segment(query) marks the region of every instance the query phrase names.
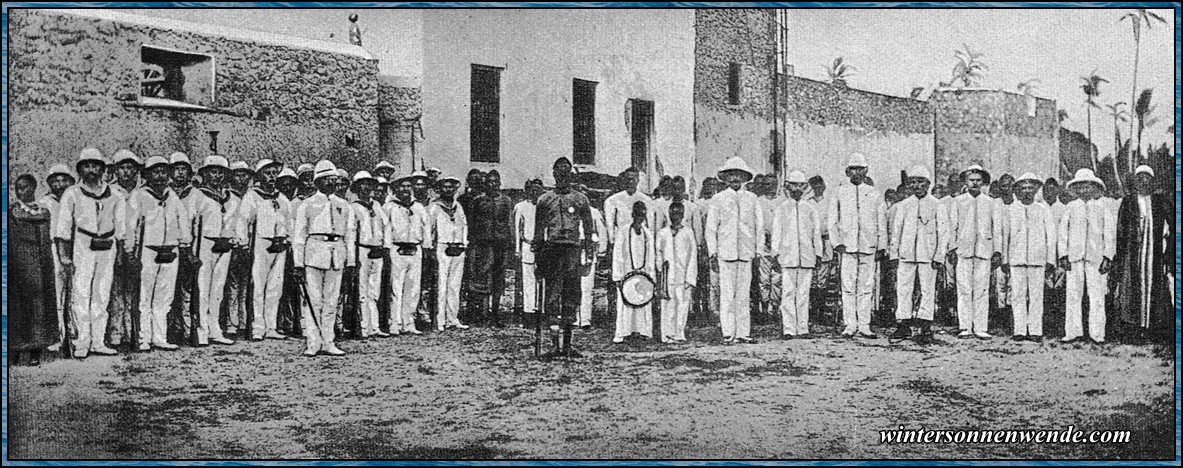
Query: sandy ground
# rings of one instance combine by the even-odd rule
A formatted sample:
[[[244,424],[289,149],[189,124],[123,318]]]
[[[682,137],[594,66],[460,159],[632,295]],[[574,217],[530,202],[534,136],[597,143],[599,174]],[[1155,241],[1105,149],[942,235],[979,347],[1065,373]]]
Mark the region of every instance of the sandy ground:
[[[340,343],[347,358],[301,357],[302,341],[290,340],[74,360],[54,360],[37,367],[10,367],[8,437],[11,459],[44,458],[371,458],[499,459],[536,458],[1171,458],[1174,450],[1173,351],[1151,346],[1075,344],[959,340],[942,330],[934,345],[888,344],[888,340],[840,339],[827,333],[810,340],[778,341],[774,325],[757,328],[758,345],[724,345],[716,328],[690,329],[688,344],[610,343],[611,331],[603,328],[578,334],[577,342],[588,356],[575,362],[544,362],[531,358],[532,329],[481,329]],[[1133,431],[1131,443],[1116,445],[880,445],[878,430],[899,427],[934,429],[1104,429]]]

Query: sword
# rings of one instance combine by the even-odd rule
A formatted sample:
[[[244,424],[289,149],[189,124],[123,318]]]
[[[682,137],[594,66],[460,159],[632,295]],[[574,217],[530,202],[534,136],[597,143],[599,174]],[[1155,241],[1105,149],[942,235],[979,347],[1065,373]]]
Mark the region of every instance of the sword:
[[[63,306],[64,310],[63,319],[64,323],[63,326],[64,332],[62,350],[66,358],[73,357],[73,342],[78,336],[78,330],[75,312],[72,306],[73,272],[71,271],[65,274],[64,283]]]
[[[534,356],[539,357],[541,350],[541,346],[542,322],[541,318],[545,304],[545,278],[536,278],[536,300],[535,323]]]
[[[191,270],[192,273],[190,293],[190,341],[192,346],[197,346],[199,342],[199,332],[198,330],[201,318],[200,309],[199,277],[200,273],[200,265],[195,269]],[[196,237],[193,248],[194,255],[200,261],[201,243],[204,219],[199,213],[197,226]]]
[[[302,296],[308,306],[311,319],[314,325],[317,329],[317,334],[322,332],[317,316],[318,310],[312,305],[305,281],[300,281],[299,284]]]

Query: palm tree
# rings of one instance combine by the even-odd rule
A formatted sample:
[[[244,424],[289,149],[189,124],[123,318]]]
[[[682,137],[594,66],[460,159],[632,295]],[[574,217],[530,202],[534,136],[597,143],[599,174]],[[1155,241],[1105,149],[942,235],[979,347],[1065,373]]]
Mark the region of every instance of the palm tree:
[[[1121,158],[1121,152],[1123,144],[1120,133],[1119,122],[1126,122],[1128,119],[1128,112],[1121,108],[1127,104],[1124,102],[1119,102],[1114,104],[1105,106],[1108,111],[1109,115],[1113,118],[1116,138],[1115,139],[1115,149],[1113,161],[1113,168],[1114,174],[1120,189],[1123,179],[1120,175],[1121,173],[1118,168],[1117,160]],[[1128,153],[1126,156],[1126,163],[1121,166],[1128,166],[1128,161],[1133,160]]]
[[[1140,55],[1140,42],[1142,25],[1145,24],[1147,29],[1151,29],[1155,20],[1165,25],[1168,22],[1161,16],[1146,9],[1137,9],[1136,11],[1128,13],[1119,18],[1119,22],[1129,19],[1132,25],[1132,29],[1135,41],[1135,56],[1133,72],[1133,77],[1131,89],[1131,102],[1135,102],[1135,96],[1137,92],[1137,77]],[[1132,139],[1134,132],[1134,123],[1131,119],[1129,133]]]
[[[1081,78],[1084,83],[1081,87],[1086,95],[1087,128],[1089,144],[1093,143],[1091,132],[1091,108],[1099,108],[1094,99],[1100,95],[1100,84],[1104,82],[1108,82],[1108,80],[1096,74],[1095,68],[1089,76]],[[1093,157],[1093,169],[1096,170],[1096,164],[1095,157]]]
[[[846,79],[854,74],[855,67],[845,63],[843,58],[840,56],[834,60],[832,66],[825,68],[832,84],[842,86],[846,86]]]
[[[1131,168],[1142,162],[1141,153],[1142,135],[1145,128],[1149,128],[1157,123],[1158,119],[1150,116],[1157,107],[1151,103],[1152,93],[1152,89],[1144,89],[1139,95],[1134,107],[1134,112],[1137,123],[1137,145],[1132,147],[1137,148],[1135,154],[1137,158],[1131,158]]]
[[[1070,119],[1068,112],[1064,109],[1059,109],[1057,114],[1058,122],[1062,125],[1063,122]]]
[[[950,85],[960,80],[962,83],[962,87],[972,87],[977,81],[983,77],[982,72],[988,70],[988,65],[979,59],[984,55],[981,53],[972,51],[967,44],[963,44],[964,50],[955,50],[955,57],[958,61],[953,68]]]

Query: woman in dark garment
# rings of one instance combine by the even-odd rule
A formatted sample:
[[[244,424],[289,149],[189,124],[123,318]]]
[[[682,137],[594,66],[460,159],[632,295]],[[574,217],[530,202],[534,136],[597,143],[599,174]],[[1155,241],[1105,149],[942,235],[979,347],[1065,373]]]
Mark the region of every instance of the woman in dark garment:
[[[14,363],[22,363],[21,358],[27,356],[27,362],[31,365],[39,365],[42,349],[59,342],[54,291],[54,270],[50,236],[50,214],[48,210],[33,203],[37,182],[33,176],[25,174],[18,177],[16,183],[17,201],[10,205],[8,212],[8,320],[9,351]]]

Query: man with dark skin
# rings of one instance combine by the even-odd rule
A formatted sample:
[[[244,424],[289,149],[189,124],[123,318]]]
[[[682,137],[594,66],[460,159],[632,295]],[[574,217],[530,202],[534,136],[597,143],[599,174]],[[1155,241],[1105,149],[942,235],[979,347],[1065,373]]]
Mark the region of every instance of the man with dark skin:
[[[417,314],[420,322],[430,322],[430,316],[435,313],[437,296],[436,289],[436,284],[438,276],[438,270],[435,247],[425,240],[422,249],[421,280],[421,296]],[[426,220],[426,214],[434,195],[433,187],[439,174],[438,170],[434,171],[435,176],[432,176],[433,172],[429,170],[426,177],[418,177],[414,179],[413,184],[414,204],[420,208]]]
[[[1005,207],[1008,229],[1006,237],[1007,249],[1003,262],[1011,268],[1011,303],[1013,314],[1012,339],[1016,341],[1039,341],[1043,335],[1045,279],[1054,268],[1054,256],[1058,235],[1058,227],[1047,205],[1035,202],[1035,195],[1043,182],[1030,173],[1024,173],[1013,186],[1017,202]]]
[[[517,308],[523,328],[529,328],[534,322],[533,314],[538,313],[538,307],[536,286],[536,263],[534,254],[531,249],[531,244],[535,229],[534,225],[537,200],[544,192],[543,182],[537,179],[530,179],[524,185],[525,199],[514,206],[514,223],[513,232],[515,236],[515,250],[520,262],[520,268],[517,273]]]
[[[232,171],[230,187],[237,196],[241,197],[246,193],[255,177],[255,173],[243,162],[237,162],[232,166]]]
[[[990,270],[1001,265],[1002,220],[1001,203],[985,194],[984,189],[989,180],[989,173],[979,165],[973,165],[963,173],[966,191],[952,200],[949,205],[950,233],[949,251],[946,263],[955,270],[958,298],[957,306],[960,338],[976,337],[983,340],[992,339],[987,330],[989,305]]]
[[[719,180],[714,177],[704,178],[697,203],[700,208],[691,221],[696,225],[695,229],[702,234],[698,239],[698,250],[697,254],[698,268],[698,286],[695,290],[696,302],[695,320],[710,322],[719,309],[719,282],[718,271],[711,265],[705,237],[706,219],[711,198],[718,192]]]
[[[305,199],[317,192],[316,186],[313,182],[313,167],[309,164],[302,164],[297,171],[297,176],[299,183],[297,194],[298,199]],[[294,205],[293,209],[297,208]]]
[[[1175,236],[1174,209],[1167,195],[1154,193],[1154,170],[1146,165],[1139,165],[1131,181],[1135,193],[1123,197],[1118,209],[1116,233],[1116,252],[1114,261],[1115,297],[1124,327],[1123,332],[1136,343],[1149,338],[1163,344],[1174,338],[1174,310],[1169,285],[1174,283]]]
[[[173,343],[188,343],[193,335],[192,312],[198,309],[191,304],[194,298],[193,286],[195,286],[199,260],[192,250],[185,249],[180,252],[181,260],[178,265],[177,284],[173,303],[168,316],[169,341]],[[200,195],[193,185],[194,171],[191,160],[185,153],[177,152],[168,157],[171,167],[170,184],[173,191],[180,199],[185,208],[186,218],[186,226],[191,230],[193,239],[197,238],[197,224],[195,214]]]
[[[44,208],[49,216],[49,225],[51,230],[55,220],[58,219],[58,212],[62,195],[67,188],[75,184],[75,177],[64,164],[55,164],[51,169],[46,181],[49,188],[49,193],[36,201],[36,204]],[[62,314],[64,310],[64,299],[63,288],[67,279],[62,273],[60,266],[60,254],[55,245],[52,250],[55,275],[55,294],[58,317],[59,334],[63,333],[62,325]],[[53,344],[48,351],[55,352],[59,350],[61,339],[58,343]]]
[[[482,299],[487,299],[487,292],[483,291],[483,286],[476,285],[473,279],[473,269],[480,257],[476,252],[470,252],[464,265],[461,293],[461,305],[460,318],[465,322],[478,323],[483,321],[483,312],[485,308],[477,303]],[[468,233],[468,241],[471,246],[475,238],[479,235],[477,226],[485,226],[485,215],[476,213],[474,204],[477,199],[485,196],[485,173],[474,168],[467,173],[465,183],[464,192],[455,196],[455,200],[460,204],[473,228]],[[474,287],[481,288],[481,291],[473,291]]]
[[[108,338],[112,346],[119,347],[124,344],[124,338],[129,337],[129,342],[135,339],[131,334],[134,328],[133,319],[138,316],[139,268],[131,268],[125,256],[117,254],[115,258],[109,305]],[[113,156],[113,183],[109,184],[112,192],[126,199],[141,183],[142,160],[129,150],[119,150]]]
[[[501,180],[498,172],[494,170],[486,174],[480,186],[481,190],[470,202],[472,210],[469,216],[471,246],[469,291],[471,300],[468,307],[477,308],[475,316],[488,325],[500,328],[504,327],[500,314],[500,300],[505,287],[504,280],[506,255],[512,248],[513,237],[512,224],[512,201],[501,192]]]
[[[535,218],[535,231],[531,248],[538,258],[538,275],[545,279],[544,304],[543,312],[551,323],[552,339],[556,349],[554,354],[572,358],[581,356],[571,345],[572,330],[580,302],[581,255],[588,254],[594,255],[594,248],[600,234],[596,232],[589,201],[585,195],[572,189],[572,165],[566,157],[556,160],[552,172],[557,185],[539,198]],[[585,240],[580,240],[580,228],[586,233],[591,233]],[[561,327],[562,333],[561,338],[557,333]]]

